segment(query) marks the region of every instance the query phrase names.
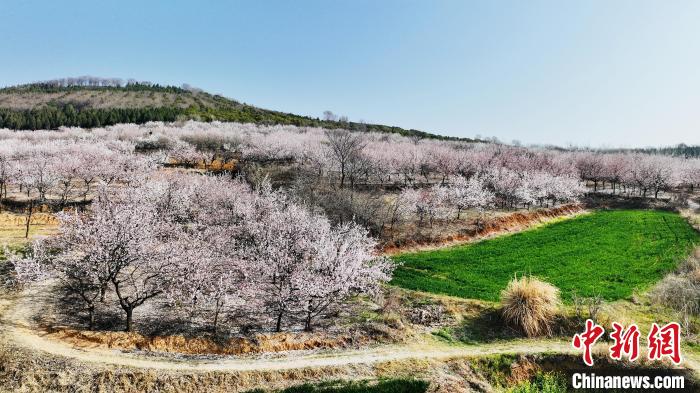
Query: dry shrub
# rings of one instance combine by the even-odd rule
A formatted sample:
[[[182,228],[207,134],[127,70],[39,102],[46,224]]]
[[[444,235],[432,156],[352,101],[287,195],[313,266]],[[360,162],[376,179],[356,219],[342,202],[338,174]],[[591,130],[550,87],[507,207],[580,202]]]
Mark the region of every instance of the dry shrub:
[[[409,317],[412,323],[420,325],[429,326],[440,324],[444,319],[445,315],[445,311],[443,306],[439,304],[433,304],[431,305],[426,305],[413,309]]]
[[[691,256],[680,266],[679,273],[687,277],[694,283],[700,285],[700,248],[697,248]]]
[[[695,330],[696,326],[694,319],[700,316],[700,247],[694,251],[694,253],[682,263],[677,272],[668,275],[656,285],[651,294],[651,299],[653,302],[670,308],[677,312],[682,322],[684,331],[691,332]]]
[[[652,297],[655,302],[663,304],[676,310],[680,310],[700,304],[700,285],[693,282],[689,277],[678,275],[669,275],[659,282],[652,293]]]
[[[603,304],[603,298],[599,295],[594,295],[593,297],[587,298],[588,311],[590,319],[596,322],[600,322],[599,321],[598,317]]]
[[[529,358],[522,356],[512,363],[510,369],[510,375],[506,379],[509,385],[517,385],[526,381],[530,380],[539,372],[541,372],[541,368],[536,362]]]
[[[659,282],[654,289],[652,293],[652,301],[663,305],[669,307],[678,313],[682,323],[684,331],[689,332],[693,331],[693,318],[700,315],[700,281],[696,281],[692,275],[669,275]],[[688,272],[693,275],[697,272]]]
[[[396,314],[400,314],[402,307],[402,300],[401,295],[399,291],[393,288],[387,288],[378,295],[375,301],[381,308],[381,313],[387,315]]]
[[[507,323],[521,329],[529,337],[551,334],[551,323],[556,314],[560,304],[559,289],[550,284],[531,277],[516,278],[510,281],[507,287],[501,292],[501,301],[503,317]]]
[[[697,284],[700,285],[700,268],[689,273],[689,278],[692,282]]]

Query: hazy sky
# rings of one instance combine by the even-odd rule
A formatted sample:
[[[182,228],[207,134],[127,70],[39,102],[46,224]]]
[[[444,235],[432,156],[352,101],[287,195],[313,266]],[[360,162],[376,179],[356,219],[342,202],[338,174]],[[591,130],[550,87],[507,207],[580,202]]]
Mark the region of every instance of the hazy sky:
[[[315,116],[328,109],[356,120],[388,124],[457,136],[494,136],[509,142],[620,146],[670,145],[682,142],[700,145],[700,1],[381,1],[377,0],[275,1],[35,1],[1,0],[0,7],[0,85],[86,74],[107,77],[133,78],[168,84],[187,83],[261,107]]]

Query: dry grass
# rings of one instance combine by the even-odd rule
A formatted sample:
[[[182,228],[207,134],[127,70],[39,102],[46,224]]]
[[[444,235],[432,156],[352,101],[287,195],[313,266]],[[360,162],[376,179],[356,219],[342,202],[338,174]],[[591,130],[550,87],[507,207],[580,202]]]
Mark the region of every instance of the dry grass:
[[[551,324],[560,306],[559,289],[547,283],[532,277],[523,277],[511,280],[506,289],[502,291],[501,296],[502,313],[506,322],[520,329],[529,337],[533,337],[551,334]]]
[[[224,161],[218,158],[210,162],[198,161],[191,168],[202,171],[206,170],[207,171],[216,172],[227,171],[232,172],[236,170],[238,165],[238,160],[230,160]],[[176,166],[187,166],[189,165],[178,161],[174,159],[170,159],[167,165]]]
[[[236,337],[219,340],[207,337],[187,337],[180,335],[156,336],[146,336],[136,333],[95,331],[86,331],[71,329],[58,329],[48,333],[49,337],[55,338],[79,348],[102,348],[126,350],[139,350],[155,352],[186,354],[192,355],[199,354],[234,355],[257,353],[265,353],[301,350],[344,348],[370,344],[378,339],[358,334],[335,335],[315,333],[301,333],[258,334],[251,337]]]
[[[245,392],[256,388],[281,389],[306,383],[317,383],[327,381],[371,381],[403,378],[430,381],[429,393],[491,392],[500,391],[514,383],[526,381],[539,371],[554,371],[577,370],[580,366],[580,357],[569,355],[493,355],[482,357],[457,357],[446,359],[406,359],[393,361],[283,370],[251,371],[222,371],[200,372],[156,370],[93,364],[32,352],[3,343],[0,336],[0,392],[220,392]],[[617,362],[609,363],[602,357],[596,360],[596,370],[627,370]],[[687,373],[686,380],[690,384],[691,378]]]
[[[354,367],[329,367],[314,369],[297,369],[278,371],[206,372],[170,372],[145,369],[120,368],[81,363],[65,359],[24,352],[17,348],[3,346],[0,342],[0,392],[185,392],[243,392],[262,387],[273,389],[279,389],[307,382],[320,382],[325,380],[371,378],[375,375],[371,366],[361,365]]]
[[[331,366],[327,367],[264,371],[190,372],[164,371],[145,369],[112,367],[107,365],[89,364],[43,354],[33,353],[5,344],[0,339],[0,392],[161,392],[244,392],[257,388],[280,389],[305,383],[315,383],[332,380],[367,380],[402,377],[425,379],[430,380],[434,370],[442,366],[443,362],[412,360],[350,365],[339,367]]]
[[[438,308],[442,309],[442,319],[424,328],[434,328],[444,326],[457,326],[466,319],[476,319],[493,308],[493,303],[475,299],[466,299],[450,296],[410,290],[398,287],[389,286],[385,289],[384,297],[380,302],[382,315],[396,315],[406,322],[411,324],[407,327],[422,330],[413,320],[417,311],[429,310]]]
[[[5,212],[0,214],[0,246],[5,245],[11,246],[14,245],[20,245],[30,241],[32,237],[49,235],[55,233],[58,227],[58,221],[54,215],[50,213],[33,213],[30,224],[29,239],[25,239],[25,231],[26,219],[24,215]]]
[[[651,298],[652,302],[668,307],[676,311],[683,325],[683,330],[688,333],[694,333],[696,329],[696,321],[700,316],[700,249],[696,249],[694,253],[681,265],[677,272],[670,274],[660,281],[651,292]]]
[[[430,393],[454,393],[493,390],[486,377],[473,368],[471,358],[458,358],[442,360],[411,359],[364,364],[283,370],[211,372],[183,372],[128,368],[120,368],[103,365],[88,364],[26,351],[6,345],[0,341],[0,392],[143,392],[147,391],[170,392],[245,392],[256,388],[281,389],[306,383],[318,383],[326,381],[379,380],[406,378],[431,381]]]

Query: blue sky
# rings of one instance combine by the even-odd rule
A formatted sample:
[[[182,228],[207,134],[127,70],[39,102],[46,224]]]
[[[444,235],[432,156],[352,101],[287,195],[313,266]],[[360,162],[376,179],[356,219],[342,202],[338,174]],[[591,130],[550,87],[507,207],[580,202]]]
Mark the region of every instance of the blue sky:
[[[0,4],[0,85],[86,74],[107,77],[133,78],[168,84],[187,83],[265,108],[316,116],[328,109],[356,120],[395,125],[457,136],[495,136],[504,141],[599,146],[642,146],[700,142],[700,1],[413,1],[345,0],[309,1],[59,1],[3,0]]]

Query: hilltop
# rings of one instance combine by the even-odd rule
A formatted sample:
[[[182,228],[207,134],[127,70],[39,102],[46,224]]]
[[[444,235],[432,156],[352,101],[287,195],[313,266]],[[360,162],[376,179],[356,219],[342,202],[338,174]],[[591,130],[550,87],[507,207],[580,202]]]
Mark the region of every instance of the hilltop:
[[[80,77],[55,80],[0,88],[0,127],[20,130],[55,129],[62,126],[99,127],[122,123],[144,123],[150,121],[163,121],[167,122],[187,120],[235,122],[262,124],[283,124],[334,129],[341,128],[358,131],[384,132],[424,138],[455,140],[470,140],[443,136],[418,130],[377,124],[369,124],[339,120],[327,120],[260,108],[185,85],[181,87],[165,86],[148,82],[127,81],[111,78]]]

